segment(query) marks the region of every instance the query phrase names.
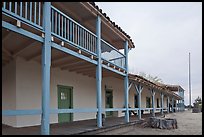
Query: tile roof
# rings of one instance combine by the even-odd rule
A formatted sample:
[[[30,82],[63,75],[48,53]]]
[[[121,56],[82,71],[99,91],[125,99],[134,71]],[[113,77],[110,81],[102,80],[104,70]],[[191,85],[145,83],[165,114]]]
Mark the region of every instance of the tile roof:
[[[111,20],[107,15],[107,14],[102,12],[102,9],[99,8],[95,3],[96,2],[89,2],[92,6],[100,12],[107,20],[111,22],[111,24],[126,36],[130,41],[133,46],[133,48],[134,46],[135,48],[134,43],[131,38],[126,32],[122,30],[120,26],[118,26],[115,22],[111,21]]]

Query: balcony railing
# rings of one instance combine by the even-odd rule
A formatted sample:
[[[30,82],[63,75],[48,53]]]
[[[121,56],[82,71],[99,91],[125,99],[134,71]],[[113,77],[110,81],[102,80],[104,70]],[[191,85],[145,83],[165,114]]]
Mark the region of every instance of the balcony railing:
[[[97,56],[96,46],[97,36],[92,32],[71,18],[53,6],[51,6],[51,35],[61,40],[66,42],[70,45],[83,51],[89,54]],[[44,31],[42,26],[43,22],[43,2],[3,2],[2,7],[2,12],[8,16],[9,16],[21,21],[30,26],[40,30],[43,32]],[[101,40],[101,54],[102,60],[103,60],[117,67],[124,69],[125,60],[125,56],[110,44],[107,42],[103,40]]]
[[[63,13],[59,10],[52,6],[51,9],[51,29],[52,35],[56,36],[57,37],[70,43],[74,46],[85,51],[94,55],[96,55],[96,40],[97,36],[93,33],[75,21]]]
[[[7,15],[22,21],[28,25],[36,28],[41,30],[41,31],[43,30],[42,25],[42,2],[3,2],[2,9],[3,13]]]
[[[125,63],[125,56],[115,48],[105,41],[103,40],[101,40],[101,58],[106,61],[117,66],[117,67],[125,69],[124,68],[125,66],[124,67]]]

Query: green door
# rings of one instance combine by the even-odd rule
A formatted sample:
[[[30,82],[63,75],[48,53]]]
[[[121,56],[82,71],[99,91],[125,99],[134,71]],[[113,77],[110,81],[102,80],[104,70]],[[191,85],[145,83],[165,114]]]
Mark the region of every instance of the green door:
[[[137,108],[138,108],[138,96],[139,95],[135,94],[134,99],[135,103],[134,101],[134,107]]]
[[[73,108],[73,87],[65,86],[58,85],[57,87],[58,89],[58,109],[68,109]],[[73,113],[59,113],[58,116],[58,122],[60,123],[73,121]]]
[[[112,90],[106,90],[106,95],[105,93],[106,97],[105,99],[106,105],[105,103],[106,108],[113,108],[113,95]],[[113,111],[110,111],[106,112],[106,117],[112,117],[113,115]]]

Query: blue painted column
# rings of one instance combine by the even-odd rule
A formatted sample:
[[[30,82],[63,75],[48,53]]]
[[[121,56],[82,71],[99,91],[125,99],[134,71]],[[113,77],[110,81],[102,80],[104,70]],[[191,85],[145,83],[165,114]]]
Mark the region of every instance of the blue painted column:
[[[182,103],[182,110],[184,111],[185,110],[184,105],[184,90],[182,90],[182,98],[183,96]]]
[[[172,97],[172,112],[174,112],[174,97]]]
[[[161,114],[163,114],[163,100],[164,94],[161,92],[160,96],[161,94]]]
[[[177,100],[175,100],[176,104],[175,105],[175,112],[177,112]]]
[[[97,46],[96,44],[97,50],[97,54],[98,58],[96,70],[96,76],[97,92],[97,110],[98,108],[97,117],[97,125],[100,129],[102,126],[102,102],[101,89],[102,73],[101,58],[101,17],[99,16],[97,16],[96,25],[96,32],[97,40],[96,42]]]
[[[50,131],[50,110],[50,75],[51,57],[51,23],[50,19],[51,15],[51,2],[45,2],[43,8],[43,26],[45,33],[44,43],[42,49],[42,107],[41,126],[41,134],[44,135],[49,135]]]
[[[138,101],[139,113],[138,118],[141,119],[141,93],[143,89],[144,88],[140,85],[138,85],[138,90],[139,88],[138,93]]]
[[[153,111],[152,115],[154,118],[155,114],[155,92],[152,88],[151,92],[152,98],[152,109],[153,107],[152,113]]]
[[[138,114],[138,119],[141,119],[141,95],[143,88],[140,84],[138,86],[134,84],[134,86],[138,96],[137,95],[138,101],[138,109],[139,107]]]
[[[169,96],[167,96],[167,113],[169,113]]]
[[[126,107],[125,114],[125,122],[128,123],[129,121],[129,109],[128,105],[129,101],[128,98],[129,100],[128,84],[129,83],[128,80],[128,50],[129,52],[128,45],[128,41],[125,41],[124,48],[125,58],[125,62],[126,76],[124,78],[124,87],[125,97],[124,95],[125,99],[124,97],[125,105],[125,109]]]
[[[178,113],[181,109],[180,98],[178,101]],[[178,95],[181,96],[180,93],[180,89],[178,87]]]

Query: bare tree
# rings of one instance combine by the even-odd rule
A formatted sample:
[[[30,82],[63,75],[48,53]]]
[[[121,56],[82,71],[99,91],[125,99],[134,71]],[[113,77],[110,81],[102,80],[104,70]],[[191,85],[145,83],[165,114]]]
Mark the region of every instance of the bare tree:
[[[139,74],[138,75],[152,82],[157,83],[163,83],[162,79],[157,76],[153,76],[149,74],[148,75],[144,72],[139,72]]]

